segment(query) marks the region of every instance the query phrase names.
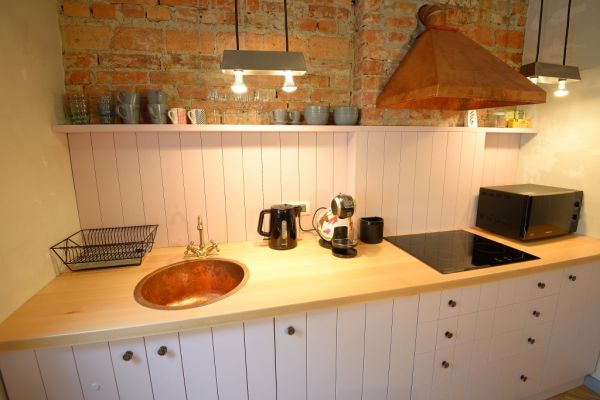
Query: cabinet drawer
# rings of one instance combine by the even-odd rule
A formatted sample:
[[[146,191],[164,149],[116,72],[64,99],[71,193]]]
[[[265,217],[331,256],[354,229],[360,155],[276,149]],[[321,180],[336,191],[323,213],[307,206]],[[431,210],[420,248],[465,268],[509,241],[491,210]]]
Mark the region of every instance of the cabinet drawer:
[[[528,327],[523,330],[523,334],[521,338],[521,342],[520,353],[522,354],[537,351],[543,351],[545,352],[548,347],[552,330],[552,322],[545,322],[547,323],[533,325]]]
[[[532,300],[526,303],[526,306],[521,311],[525,313],[526,319],[526,326],[540,325],[554,320],[558,297],[557,295],[550,296]]]
[[[529,299],[533,299],[540,298],[556,294],[560,291],[561,284],[562,270],[558,269],[557,270],[549,271],[533,275],[529,278]]]

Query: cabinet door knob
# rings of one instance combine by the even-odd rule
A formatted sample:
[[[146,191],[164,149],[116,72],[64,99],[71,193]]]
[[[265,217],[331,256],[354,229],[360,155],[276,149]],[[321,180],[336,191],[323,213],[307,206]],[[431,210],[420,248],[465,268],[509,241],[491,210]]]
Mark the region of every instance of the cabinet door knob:
[[[572,281],[576,281],[577,278],[576,275],[572,275],[572,274],[568,276],[568,279]]]
[[[163,346],[165,345],[161,346],[160,347],[157,352],[157,354],[160,356],[165,356],[168,350],[167,346]]]
[[[529,378],[525,375],[521,375],[520,377],[521,381],[526,382],[528,379]]]
[[[456,301],[455,301],[451,299],[451,300],[448,301],[448,306],[452,308],[456,307],[457,304]]]
[[[287,329],[287,334],[290,335],[294,335],[295,333],[295,328],[293,326],[289,326]]]
[[[445,334],[444,334],[446,338],[451,339],[453,337],[453,333],[449,331],[446,331]]]
[[[535,339],[531,337],[530,337],[527,339],[528,343],[533,344],[535,343]]]
[[[538,317],[540,317],[541,313],[539,311],[535,310],[532,313],[533,316],[537,318]]]
[[[130,361],[133,357],[133,352],[129,350],[123,354],[122,359],[127,362],[128,361]]]
[[[441,366],[444,368],[449,368],[450,364],[446,361],[442,361]]]
[[[537,288],[544,289],[546,286],[547,285],[543,282],[538,282],[537,286],[539,287]]]

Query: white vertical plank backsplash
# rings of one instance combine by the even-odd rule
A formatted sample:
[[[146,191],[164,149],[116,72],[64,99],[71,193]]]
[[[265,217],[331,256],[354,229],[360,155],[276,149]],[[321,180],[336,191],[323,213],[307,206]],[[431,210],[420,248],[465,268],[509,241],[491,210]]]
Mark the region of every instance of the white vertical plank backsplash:
[[[361,216],[382,216],[385,221],[385,235],[413,233],[473,225],[479,186],[515,183],[520,134],[508,132],[486,134],[480,131],[446,131],[435,128],[390,127],[386,130],[335,132],[322,131],[314,132],[143,132],[85,133],[69,134],[69,139],[73,176],[82,228],[158,223],[159,227],[155,243],[157,247],[185,245],[188,240],[197,241],[197,216],[201,215],[205,222],[205,239],[226,242],[259,239],[256,229],[259,211],[283,201],[309,200],[313,211],[322,206],[329,207],[331,197],[341,191],[353,195],[357,202],[355,224]],[[311,215],[301,219],[305,228],[310,227]]]

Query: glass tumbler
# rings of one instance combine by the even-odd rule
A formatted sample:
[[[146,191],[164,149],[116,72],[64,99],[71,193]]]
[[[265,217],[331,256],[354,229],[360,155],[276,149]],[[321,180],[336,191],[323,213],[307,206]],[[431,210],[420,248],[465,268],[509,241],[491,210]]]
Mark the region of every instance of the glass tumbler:
[[[98,112],[101,125],[102,124],[109,124],[113,123],[115,115],[115,111],[112,102],[112,95],[100,95],[97,100]]]
[[[82,94],[72,94],[67,97],[68,106],[67,107],[68,116],[71,124],[89,124],[89,117],[87,101],[86,97]]]

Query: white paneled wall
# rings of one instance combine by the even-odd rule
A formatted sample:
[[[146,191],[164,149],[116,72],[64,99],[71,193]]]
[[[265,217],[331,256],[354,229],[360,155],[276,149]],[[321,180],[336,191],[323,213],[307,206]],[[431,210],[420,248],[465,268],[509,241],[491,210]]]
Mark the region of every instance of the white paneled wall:
[[[159,224],[156,246],[181,246],[192,240],[197,241],[196,216],[203,215],[207,236],[218,242],[253,240],[260,237],[256,232],[259,211],[274,204],[296,200],[309,200],[313,210],[321,206],[328,206],[332,197],[339,192],[351,193],[358,203],[357,216],[382,216],[385,221],[385,235],[438,230],[473,225],[477,194],[480,186],[515,183],[520,137],[520,133],[486,133],[480,130],[400,127],[365,129],[347,132],[329,130],[325,127],[315,127],[315,131],[231,131],[134,132],[130,131],[70,133],[69,138],[73,176],[82,228],[89,228],[143,224]],[[303,217],[303,227],[309,228],[311,217]]]

